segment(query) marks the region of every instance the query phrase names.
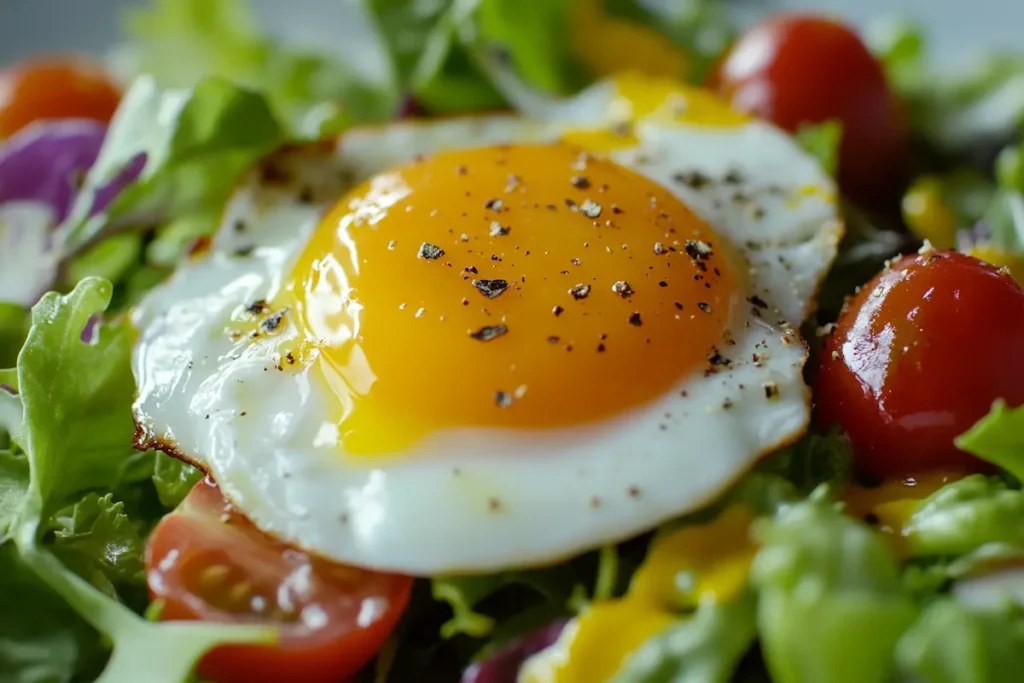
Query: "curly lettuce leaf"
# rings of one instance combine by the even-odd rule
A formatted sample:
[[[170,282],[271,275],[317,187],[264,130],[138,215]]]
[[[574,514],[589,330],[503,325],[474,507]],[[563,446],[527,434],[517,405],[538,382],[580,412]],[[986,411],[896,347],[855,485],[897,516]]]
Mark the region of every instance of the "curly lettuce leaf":
[[[231,642],[271,642],[275,635],[272,629],[189,623],[154,624],[147,622],[118,601],[106,582],[97,588],[98,575],[84,570],[88,581],[59,560],[59,554],[88,559],[98,565],[104,577],[127,578],[138,575],[141,544],[111,496],[85,495],[67,514],[51,515],[75,497],[94,489],[108,489],[125,477],[138,476],[138,459],[129,455],[132,435],[131,402],[134,391],[130,368],[130,343],[127,326],[96,324],[111,299],[112,287],[108,281],[92,278],[84,280],[68,295],[46,294],[32,310],[33,321],[13,378],[4,370],[5,382],[15,381],[18,393],[0,392],[0,416],[21,453],[8,452],[0,458],[0,510],[6,519],[1,520],[0,552],[24,574],[32,577],[49,599],[32,601],[33,606],[51,601],[72,611],[113,646],[113,652],[98,681],[148,680],[157,683],[180,683],[188,678],[198,658],[215,645]],[[67,642],[58,629],[48,629],[27,646]],[[29,671],[38,664],[30,658],[21,669]],[[43,543],[48,531],[54,531],[52,544]]]
[[[929,683],[1011,683],[1018,680],[1024,667],[1024,617],[1018,608],[1010,607],[987,611],[972,610],[950,599],[940,599],[931,603],[899,641],[896,653],[900,671],[907,679]]]
[[[957,438],[956,443],[957,447],[968,452],[1009,472],[1019,481],[1024,482],[1024,407],[1011,409],[1006,406],[1005,401],[997,400],[989,413],[964,434]]]
[[[1009,488],[1003,480],[978,475],[973,475],[946,485],[918,504],[904,528],[904,536],[911,553],[915,555],[959,555],[970,552],[986,544],[995,543],[1024,547],[1024,491]]]
[[[899,637],[914,620],[917,608],[900,583],[899,568],[890,551],[871,529],[843,515],[818,493],[808,500],[786,508],[758,530],[763,546],[752,566],[751,579],[758,592],[758,623],[763,653],[772,679],[777,683],[808,683],[825,680],[835,683],[885,683],[893,679],[893,652]]]
[[[169,90],[159,87],[151,76],[137,78],[124,97],[114,117],[97,161],[87,174],[68,217],[57,232],[66,253],[74,253],[94,242],[107,229],[125,223],[139,224],[178,215],[218,209],[241,173],[288,137],[262,95],[216,77],[206,78],[189,90]],[[141,158],[145,160],[140,174],[101,212],[89,216],[97,191]]]
[[[265,33],[252,15],[248,2],[241,0],[154,0],[144,7],[132,8],[125,14],[125,31],[132,41],[124,55],[132,74],[151,74],[165,88],[190,88],[210,76],[218,76],[266,95],[273,112],[293,130],[316,136],[328,133],[352,122],[382,120],[392,117],[398,108],[398,90],[391,81],[369,82],[346,61],[341,52],[311,51],[284,44]]]
[[[756,635],[756,599],[751,595],[746,595],[738,602],[726,604],[702,603],[693,614],[683,619],[648,641],[628,658],[611,683],[726,683],[731,680],[738,663],[754,642]]]

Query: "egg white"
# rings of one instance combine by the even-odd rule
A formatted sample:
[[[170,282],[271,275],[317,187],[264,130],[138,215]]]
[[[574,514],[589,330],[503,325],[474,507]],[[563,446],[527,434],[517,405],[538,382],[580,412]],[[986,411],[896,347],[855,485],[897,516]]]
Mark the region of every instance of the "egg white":
[[[316,361],[305,368],[286,367],[279,344],[300,334],[287,315],[273,334],[233,339],[227,328],[256,300],[273,300],[324,212],[355,182],[416,156],[444,149],[557,140],[566,130],[606,124],[593,104],[608,96],[606,84],[585,93],[558,117],[541,123],[508,115],[398,124],[348,131],[334,148],[314,146],[280,152],[251,174],[234,196],[208,252],[183,264],[175,275],[147,297],[134,316],[140,335],[133,359],[140,392],[134,408],[147,444],[165,447],[209,470],[228,497],[262,529],[328,558],[361,566],[421,575],[490,571],[550,562],[633,535],[708,503],[766,453],[800,436],[809,419],[809,396],[801,375],[807,349],[793,329],[811,309],[814,292],[835,254],[842,227],[836,213],[833,181],[788,136],[759,121],[728,128],[676,125],[653,119],[635,124],[639,146],[614,150],[611,157],[669,188],[734,245],[750,265],[744,301],[720,350],[732,363],[707,376],[703,367],[652,403],[600,423],[537,432],[491,429],[449,429],[429,436],[408,453],[378,458],[350,457],[339,448],[334,407]],[[698,171],[709,179],[700,189],[674,179],[678,173]]]

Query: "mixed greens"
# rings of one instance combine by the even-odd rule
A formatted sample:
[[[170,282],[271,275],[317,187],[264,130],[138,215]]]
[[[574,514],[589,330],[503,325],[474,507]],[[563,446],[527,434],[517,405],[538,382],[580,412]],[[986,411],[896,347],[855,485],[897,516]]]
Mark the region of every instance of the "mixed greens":
[[[61,681],[187,681],[197,660],[215,644],[273,642],[271,628],[158,621],[161,604],[149,602],[142,562],[146,538],[160,519],[179,504],[202,475],[165,454],[133,450],[130,307],[166,276],[194,242],[214,229],[220,208],[240,175],[271,150],[412,112],[430,115],[534,107],[538,99],[569,95],[615,69],[632,68],[700,84],[736,34],[727,3],[695,0],[651,6],[637,1],[368,0],[361,9],[387,67],[370,77],[338,55],[283,44],[260,32],[241,1],[159,0],[126,16],[127,43],[116,62],[133,79],[110,125],[54,123],[0,146],[0,205],[31,200],[52,210],[0,214],[0,680],[21,683]],[[1024,613],[1013,602],[973,605],[957,599],[955,581],[1024,558],[1024,411],[999,403],[957,445],[999,468],[952,482],[914,505],[905,528],[902,559],[867,525],[842,513],[838,498],[854,476],[849,445],[841,433],[812,433],[760,465],[711,508],[673,524],[701,524],[740,502],[762,517],[753,530],[760,544],[746,593],[737,603],[680,608],[674,626],[645,644],[615,678],[615,683],[689,683],[730,680],[799,683],[810,681],[1013,681],[1024,668]],[[957,79],[934,76],[920,29],[889,23],[867,34],[911,116],[915,175],[899,209],[848,206],[848,234],[805,336],[817,345],[816,326],[833,320],[844,298],[898,252],[916,248],[921,239],[974,254],[1024,276],[1024,156],[1018,134],[1024,119],[1024,56],[995,56]],[[460,680],[487,683],[513,681],[522,659],[554,641],[564,621],[592,602],[624,593],[651,540],[645,536],[550,568],[420,582],[403,622],[364,676],[375,683]],[[801,128],[797,139],[834,171],[843,127],[831,121]]]

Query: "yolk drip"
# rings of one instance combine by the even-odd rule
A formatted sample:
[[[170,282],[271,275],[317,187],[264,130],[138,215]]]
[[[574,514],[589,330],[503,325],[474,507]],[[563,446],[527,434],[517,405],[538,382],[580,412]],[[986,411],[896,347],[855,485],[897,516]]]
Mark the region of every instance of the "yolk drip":
[[[712,92],[701,88],[686,85],[670,78],[646,75],[637,71],[624,71],[616,74],[612,81],[615,91],[608,114],[610,127],[597,130],[584,129],[572,131],[564,137],[567,142],[595,151],[609,151],[636,146],[641,140],[633,133],[632,126],[642,120],[662,123],[721,128],[740,126],[750,121],[750,117],[745,113],[732,109],[730,105]]]
[[[525,683],[598,683],[611,680],[631,654],[649,639],[680,619],[679,611],[707,601],[723,603],[737,600],[746,586],[749,567],[757,548],[749,538],[750,515],[745,507],[732,507],[710,524],[679,529],[656,542],[642,566],[636,571],[627,595],[620,599],[596,603],[568,626],[556,644],[527,662],[519,679]]]
[[[340,404],[339,432],[347,453],[393,452],[438,429],[461,427],[551,428],[593,421],[637,407],[669,391],[684,375],[704,369],[722,339],[739,294],[739,271],[726,242],[668,191],[630,170],[564,145],[533,145],[441,153],[378,176],[352,192],[327,215],[300,258],[284,291],[304,336],[299,358],[319,357]]]
[[[917,504],[948,483],[961,479],[966,473],[954,471],[935,471],[916,476],[885,480],[878,486],[868,487],[853,483],[843,493],[847,514],[864,520],[877,527],[878,531],[891,539],[896,550],[903,552],[902,538],[905,527]]]

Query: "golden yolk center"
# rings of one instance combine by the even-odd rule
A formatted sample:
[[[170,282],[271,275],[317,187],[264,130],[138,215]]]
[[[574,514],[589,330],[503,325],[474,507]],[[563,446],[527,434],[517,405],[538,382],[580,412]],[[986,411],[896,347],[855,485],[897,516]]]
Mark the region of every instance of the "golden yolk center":
[[[350,193],[324,218],[298,262],[284,291],[304,337],[300,357],[319,359],[340,405],[339,434],[347,452],[385,452],[403,448],[435,430],[460,427],[551,428],[593,421],[638,407],[673,389],[686,374],[704,371],[722,341],[739,293],[738,270],[727,244],[670,192],[630,170],[559,144],[497,147],[440,153],[376,176]]]

